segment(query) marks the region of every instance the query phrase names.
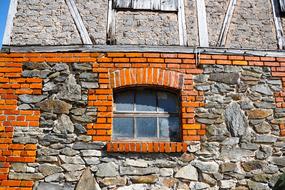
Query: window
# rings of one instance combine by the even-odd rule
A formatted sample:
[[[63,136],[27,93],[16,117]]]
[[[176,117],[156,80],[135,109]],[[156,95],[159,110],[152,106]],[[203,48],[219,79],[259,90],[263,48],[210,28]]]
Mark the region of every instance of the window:
[[[114,93],[114,100],[115,102],[113,124],[113,140],[119,140],[152,141],[180,141],[180,106],[179,99],[176,93],[168,91],[148,88],[136,88],[134,89],[120,90]]]

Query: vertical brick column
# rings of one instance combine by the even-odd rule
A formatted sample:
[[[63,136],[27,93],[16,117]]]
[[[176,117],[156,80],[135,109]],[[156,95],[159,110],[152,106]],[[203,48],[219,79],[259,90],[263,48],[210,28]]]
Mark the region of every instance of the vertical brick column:
[[[13,143],[13,132],[15,127],[39,127],[39,122],[40,112],[33,110],[17,110],[18,95],[25,94],[41,94],[42,80],[34,78],[21,78],[22,72],[22,64],[18,63],[12,63],[0,62],[0,189],[17,189],[28,190],[32,189],[33,181],[18,180],[10,179],[9,174],[11,164],[16,163],[33,163],[36,159],[36,144],[25,144]]]

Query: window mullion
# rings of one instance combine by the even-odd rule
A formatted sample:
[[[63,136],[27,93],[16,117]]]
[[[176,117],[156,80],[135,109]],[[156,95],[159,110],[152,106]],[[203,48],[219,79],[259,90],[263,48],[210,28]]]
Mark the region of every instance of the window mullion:
[[[133,121],[134,131],[134,138],[137,138],[137,130],[136,121],[136,117],[133,117]]]
[[[157,138],[161,138],[160,137],[159,133],[160,135],[159,130],[159,117],[156,117],[157,123],[157,128],[156,126],[157,130]]]

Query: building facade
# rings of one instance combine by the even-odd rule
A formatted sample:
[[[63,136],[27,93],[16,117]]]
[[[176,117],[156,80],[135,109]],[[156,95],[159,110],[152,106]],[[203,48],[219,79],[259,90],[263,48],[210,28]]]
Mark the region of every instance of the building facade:
[[[271,189],[285,169],[285,54],[283,50],[283,32],[282,1],[268,0],[195,0],[167,0],[163,1],[149,0],[142,1],[134,0],[86,0],[19,0],[11,2],[2,52],[0,54],[0,189],[45,190],[111,190],[198,190],[202,189],[263,190]]]

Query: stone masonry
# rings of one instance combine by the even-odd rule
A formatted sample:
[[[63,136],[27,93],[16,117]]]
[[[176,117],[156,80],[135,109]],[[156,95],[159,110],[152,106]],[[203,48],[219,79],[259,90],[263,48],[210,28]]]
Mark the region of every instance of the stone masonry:
[[[281,173],[285,171],[284,88],[285,84],[284,65],[284,58],[223,55],[205,55],[153,53],[15,53],[7,54],[1,53],[0,57],[1,87],[1,130],[0,157],[1,161],[0,176],[0,189],[71,190],[91,189],[146,190],[160,189],[171,190],[204,189],[215,190],[222,189],[245,190],[271,189]],[[183,134],[181,142],[164,143],[154,142],[111,142],[112,111],[112,88],[139,84],[150,85],[159,85],[163,88],[170,87],[181,88],[183,104],[189,107],[182,107]],[[146,75],[146,68],[152,68],[152,72],[164,73],[167,77],[155,83],[154,75]],[[146,78],[128,79],[126,73],[145,73]],[[184,83],[172,83],[173,78]],[[113,83],[109,83],[109,79],[115,79]]]
[[[19,0],[18,5],[17,12],[14,19],[13,29],[11,37],[11,45],[67,45],[82,44],[79,33],[66,3],[64,0]],[[169,45],[179,45],[178,23],[177,14],[169,12],[135,11],[121,10],[116,12],[115,33],[116,44],[123,45],[156,45],[160,46]],[[226,39],[225,48],[248,48],[253,49],[257,47],[260,49],[277,49],[277,42],[272,10],[271,4],[271,0],[238,0],[229,28],[229,32]],[[108,0],[102,0],[98,1],[90,0],[75,0],[76,6],[88,33],[93,45],[106,45],[108,5]],[[205,0],[206,12],[208,28],[209,42],[210,47],[217,47],[218,38],[220,33],[228,5],[229,0]],[[199,41],[196,0],[185,0],[185,20],[188,46],[193,47],[199,46]],[[280,19],[284,22],[284,18]]]

